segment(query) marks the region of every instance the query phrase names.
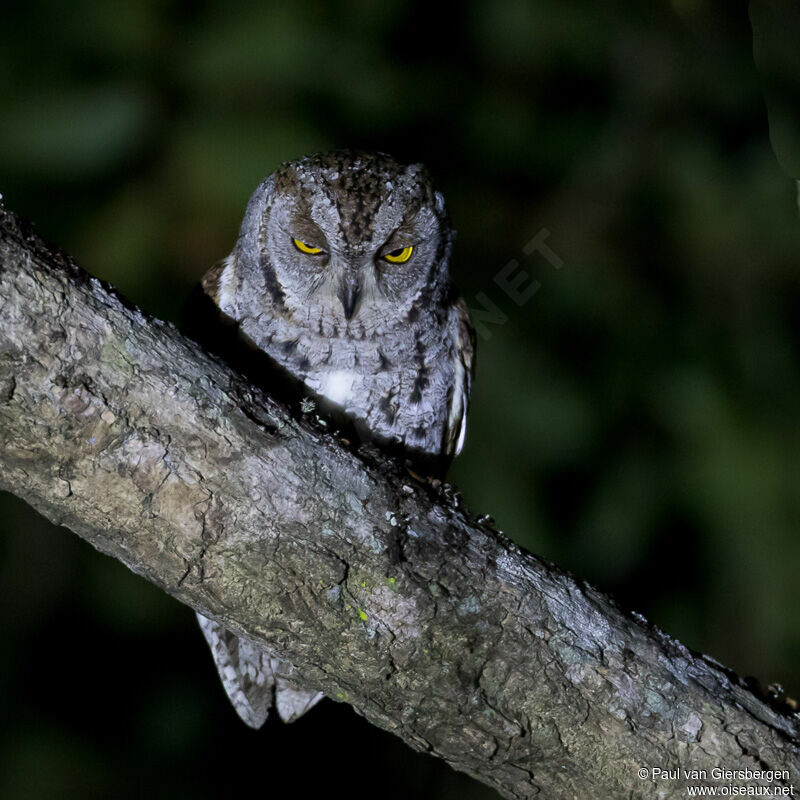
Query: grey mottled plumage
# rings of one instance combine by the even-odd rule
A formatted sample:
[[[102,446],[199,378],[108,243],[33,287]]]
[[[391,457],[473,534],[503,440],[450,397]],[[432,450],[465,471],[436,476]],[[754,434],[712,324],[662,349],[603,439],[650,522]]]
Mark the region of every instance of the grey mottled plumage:
[[[284,164],[258,187],[250,199],[233,253],[205,275],[202,286],[224,315],[235,321],[240,332],[329,411],[341,415],[369,440],[398,449],[414,464],[437,464],[441,470],[462,448],[473,367],[474,338],[465,304],[453,291],[448,268],[453,239],[442,196],[434,191],[422,165],[402,166],[386,155],[339,151]],[[226,690],[242,719],[256,728],[265,720],[274,690],[281,717],[296,718],[322,697],[282,683],[274,674],[288,674],[269,655],[213,622],[200,617]]]

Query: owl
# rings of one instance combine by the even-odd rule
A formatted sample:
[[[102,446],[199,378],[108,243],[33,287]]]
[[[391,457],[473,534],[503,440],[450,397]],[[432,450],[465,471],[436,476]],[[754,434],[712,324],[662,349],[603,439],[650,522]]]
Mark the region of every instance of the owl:
[[[404,166],[385,154],[338,150],[285,163],[261,183],[250,198],[233,252],[204,276],[201,287],[224,318],[236,325],[237,335],[266,356],[280,378],[316,404],[322,414],[347,423],[363,439],[403,456],[408,464],[428,475],[440,475],[463,446],[474,361],[475,340],[466,305],[450,284],[449,263],[454,238],[441,193],[434,190],[425,169],[419,164]],[[292,721],[323,697],[290,682],[291,670],[253,643],[198,615],[224,686],[240,717],[255,729],[264,723],[273,700],[282,719]]]

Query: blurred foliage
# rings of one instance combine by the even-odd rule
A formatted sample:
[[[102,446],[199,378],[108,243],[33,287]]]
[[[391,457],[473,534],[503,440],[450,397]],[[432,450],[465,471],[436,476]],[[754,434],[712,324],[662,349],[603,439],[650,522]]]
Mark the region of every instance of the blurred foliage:
[[[232,246],[247,196],[280,161],[337,145],[381,149],[428,165],[443,190],[459,233],[453,272],[474,309],[483,291],[509,318],[482,340],[467,447],[452,473],[473,510],[491,513],[518,542],[611,592],[694,649],[710,653],[733,668],[800,693],[800,536],[800,428],[800,241],[795,188],[771,149],[764,88],[780,162],[794,176],[798,30],[772,17],[780,2],[753,3],[758,71],[746,9],[720,0],[591,3],[586,0],[471,0],[444,10],[423,2],[251,3],[76,0],[70,3],[6,3],[0,32],[0,188],[9,207],[35,220],[43,233],[149,311],[174,320],[193,282]],[[377,797],[490,798],[491,792],[368,726],[345,707],[328,702],[288,729],[272,721],[260,735],[244,729],[228,706],[190,612],[6,495],[0,499],[0,584],[4,643],[0,679],[6,722],[0,735],[0,797],[21,798],[217,796],[292,779],[301,798],[343,787]],[[519,307],[493,278],[512,258],[543,287]],[[540,252],[525,257],[522,246],[544,228],[564,266],[557,271]]]

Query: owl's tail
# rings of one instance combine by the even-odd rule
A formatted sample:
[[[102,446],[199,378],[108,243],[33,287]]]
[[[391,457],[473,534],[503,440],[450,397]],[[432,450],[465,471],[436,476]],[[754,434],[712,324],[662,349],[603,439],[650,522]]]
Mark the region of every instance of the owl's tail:
[[[274,699],[278,714],[284,722],[292,722],[312,708],[324,695],[320,692],[299,689],[289,684],[279,675],[287,673],[287,668],[281,668],[282,663],[247,639],[237,636],[219,623],[197,614],[198,621],[211,650],[222,684],[238,715],[249,726],[256,729],[260,728],[266,720]]]

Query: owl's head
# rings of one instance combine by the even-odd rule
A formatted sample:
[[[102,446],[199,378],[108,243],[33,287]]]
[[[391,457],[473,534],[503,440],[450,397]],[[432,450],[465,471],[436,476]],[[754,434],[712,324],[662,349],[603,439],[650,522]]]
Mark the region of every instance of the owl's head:
[[[285,163],[259,186],[249,201],[236,249],[236,295],[240,297],[268,293],[272,311],[327,336],[362,336],[387,330],[423,309],[435,306],[447,289],[449,256],[453,237],[442,196],[434,190],[422,165],[401,165],[385,154],[338,151]]]

